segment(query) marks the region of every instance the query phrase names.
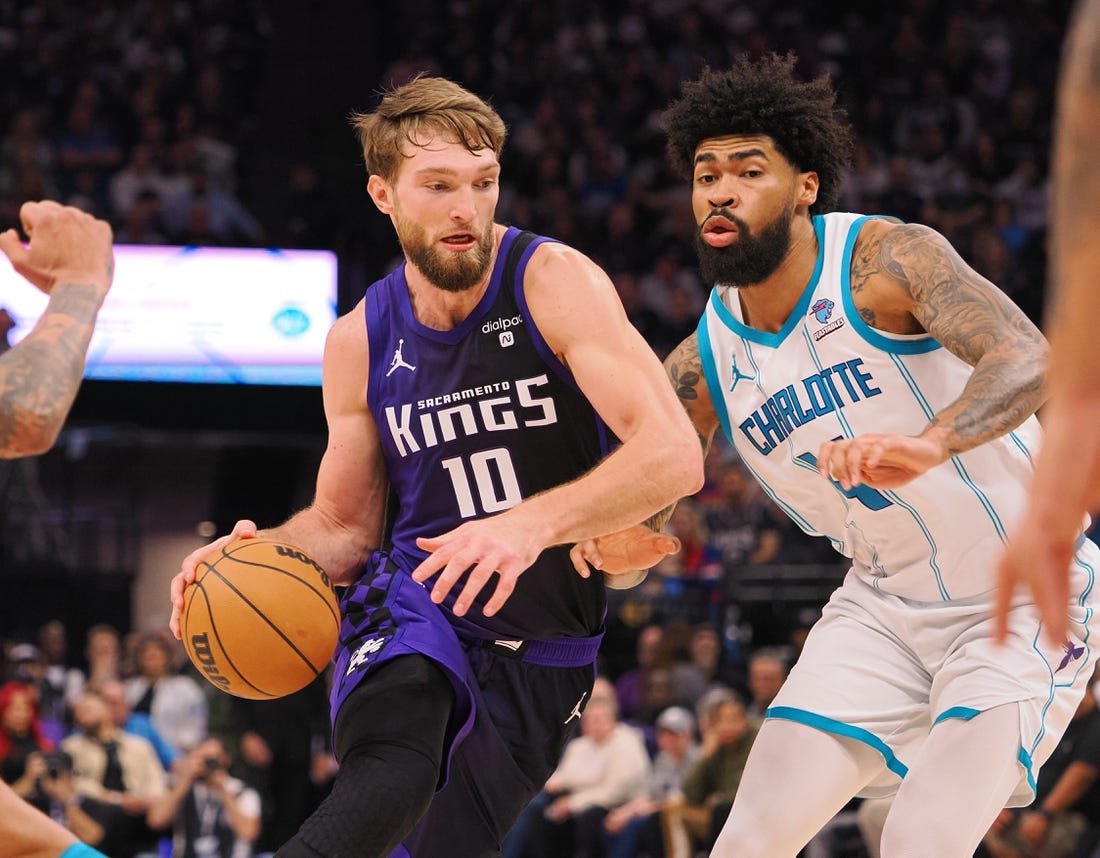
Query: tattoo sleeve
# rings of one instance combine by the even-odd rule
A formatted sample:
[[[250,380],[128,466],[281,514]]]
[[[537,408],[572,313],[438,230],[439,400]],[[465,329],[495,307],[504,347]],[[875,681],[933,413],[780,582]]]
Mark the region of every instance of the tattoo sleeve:
[[[904,287],[912,302],[912,314],[937,341],[975,369],[958,399],[936,414],[927,427],[944,429],[947,453],[956,455],[1013,430],[1042,404],[1049,347],[1039,330],[1003,292],[968,266],[948,242],[938,232],[919,224],[895,226],[883,235],[878,253],[882,269]]]
[[[704,378],[697,336],[694,332],[674,350],[665,361],[665,368],[680,400],[695,428],[705,457],[708,452],[718,425],[718,417]],[[674,503],[647,519],[644,524],[655,531],[660,531],[671,517],[676,505]]]
[[[42,453],[52,445],[75,398],[83,373],[86,352],[94,329],[94,324],[102,299],[100,290],[81,284],[62,283],[53,288],[47,308],[32,331],[20,342],[0,357],[0,457],[9,458]]]

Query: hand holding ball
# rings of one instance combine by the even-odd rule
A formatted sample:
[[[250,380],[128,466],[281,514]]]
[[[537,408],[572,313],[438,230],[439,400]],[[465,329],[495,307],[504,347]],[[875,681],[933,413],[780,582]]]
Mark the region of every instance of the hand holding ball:
[[[324,671],[337,644],[341,614],[328,576],[314,560],[295,546],[261,538],[238,539],[210,553],[198,566],[194,583],[184,592],[184,606],[180,623],[182,639],[189,657],[201,673],[218,688],[236,696],[253,699],[276,699],[300,690]]]

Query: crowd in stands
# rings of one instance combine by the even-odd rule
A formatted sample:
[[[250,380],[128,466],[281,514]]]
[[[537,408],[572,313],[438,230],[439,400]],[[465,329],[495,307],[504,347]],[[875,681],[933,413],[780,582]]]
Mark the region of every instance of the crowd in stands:
[[[831,74],[858,135],[855,159],[845,178],[840,207],[930,224],[1037,321],[1042,311],[1052,97],[1069,0],[909,0],[831,5],[802,0],[563,0],[553,3],[506,3],[501,0],[403,0],[378,16],[379,40],[393,52],[381,80],[361,81],[370,93],[422,71],[450,76],[490,99],[509,124],[499,217],[578,246],[606,268],[634,324],[662,356],[694,329],[707,291],[696,272],[688,191],[666,166],[660,114],[683,81],[740,53],[795,50],[804,75]],[[0,1],[0,230],[16,225],[21,202],[50,196],[111,220],[119,242],[345,248],[350,225],[338,223],[326,201],[328,165],[309,162],[309,129],[294,129],[292,104],[280,129],[259,129],[257,97],[265,79],[264,56],[276,20],[259,0]],[[547,854],[585,858],[705,854],[733,794],[759,719],[797,653],[816,606],[761,617],[730,600],[723,581],[744,567],[837,564],[830,547],[803,535],[763,494],[728,447],[719,442],[708,457],[706,488],[680,504],[670,526],[685,546],[635,590],[612,594],[600,683],[581,719],[581,735],[505,847],[508,858]],[[229,698],[194,676],[176,641],[159,634],[91,628],[81,655],[68,652],[65,625],[51,621],[31,640],[6,641],[0,699],[0,777],[112,857],[153,854],[167,841],[201,840],[207,855],[243,856],[275,849],[312,810],[331,776],[323,683],[278,702],[254,704]],[[280,176],[249,176],[245,149],[266,134],[302,135],[302,156]],[[1084,839],[1100,831],[1094,743],[1100,717],[1090,708],[1073,747],[1090,751],[1076,828]],[[989,838],[990,855],[1013,856],[1045,823],[1025,813],[1006,815]],[[844,846],[841,834],[824,832],[814,855],[874,856],[873,845]],[[366,283],[394,262],[388,244],[349,259],[366,269]],[[265,210],[250,193],[261,180],[287,186],[285,206]],[[1069,749],[1065,767],[1050,769],[1046,790],[1079,760]],[[860,806],[862,826],[873,833],[876,804]]]
[[[5,642],[0,679],[0,775],[16,792],[112,858],[154,858],[171,855],[201,858],[245,858],[273,851],[292,834],[325,794],[337,766],[327,747],[327,704],[324,678],[288,698],[262,703],[232,698],[199,677],[185,657],[181,645],[165,631],[123,634],[102,623],[87,630],[83,659],[70,658],[66,625],[54,619],[39,628],[35,641]]]

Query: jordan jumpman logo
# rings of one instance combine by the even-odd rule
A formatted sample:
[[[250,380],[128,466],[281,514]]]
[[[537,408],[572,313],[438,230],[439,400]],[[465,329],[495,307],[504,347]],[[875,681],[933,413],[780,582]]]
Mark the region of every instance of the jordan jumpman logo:
[[[392,359],[390,368],[386,374],[387,377],[393,373],[397,368],[405,368],[411,371],[415,371],[416,367],[405,362],[402,355],[402,351],[404,339],[400,338],[398,346]]]
[[[754,376],[741,372],[737,365],[737,357],[734,353],[731,357],[731,369],[733,376],[729,391],[732,392],[739,381],[743,379],[748,380],[752,380]]]

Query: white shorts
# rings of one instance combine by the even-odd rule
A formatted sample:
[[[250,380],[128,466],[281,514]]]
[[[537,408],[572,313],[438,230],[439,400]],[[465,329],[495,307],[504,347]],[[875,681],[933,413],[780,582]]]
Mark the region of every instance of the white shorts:
[[[993,643],[992,595],[945,602],[917,602],[875,590],[851,571],[832,596],[809,635],[799,660],[768,711],[766,717],[793,720],[866,743],[883,754],[884,769],[859,795],[878,798],[895,792],[929,732],[938,722],[951,718],[970,719],[981,712],[1006,703],[1020,704],[1020,781],[1008,806],[1024,806],[1033,800],[1037,772],[1058,743],[1091,679],[1096,653],[1090,635],[1097,625],[1092,599],[1095,574],[1100,568],[1100,550],[1086,539],[1078,552],[1071,579],[1070,641],[1059,647],[1050,644],[1040,632],[1037,610],[1022,589],[1010,614],[1008,639],[1002,647]]]

